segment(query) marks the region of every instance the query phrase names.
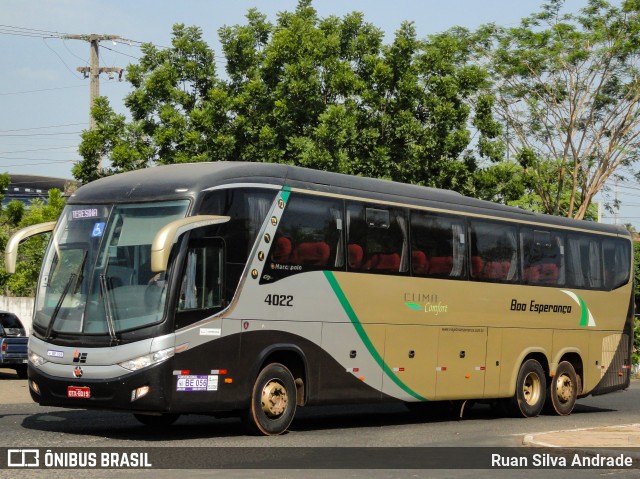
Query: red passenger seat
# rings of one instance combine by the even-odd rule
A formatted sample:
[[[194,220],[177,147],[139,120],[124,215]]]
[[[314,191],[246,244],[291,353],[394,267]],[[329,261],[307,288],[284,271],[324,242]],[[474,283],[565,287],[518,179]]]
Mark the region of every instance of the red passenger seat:
[[[453,258],[450,256],[437,256],[431,258],[429,268],[429,274],[438,275],[450,275],[453,265]]]
[[[387,254],[379,253],[371,256],[366,262],[364,266],[365,270],[375,271],[390,272],[398,272],[400,265],[400,255],[396,253]]]
[[[524,280],[535,283],[556,284],[559,278],[559,269],[557,265],[553,263],[542,263],[527,267],[524,270]]]
[[[415,249],[412,253],[412,269],[414,274],[422,275],[427,274],[429,266],[429,261],[424,252]]]
[[[483,276],[484,263],[483,259],[479,256],[471,256],[471,278],[482,278]]]
[[[541,264],[530,266],[524,268],[523,277],[524,280],[530,282],[539,282],[541,274]]]
[[[295,247],[290,259],[291,263],[304,266],[323,267],[327,264],[330,254],[330,249],[328,244],[322,241],[318,242],[307,242],[301,243]]]
[[[505,280],[507,279],[511,263],[507,261],[490,261],[485,264],[482,277],[488,279],[492,279]]]
[[[357,244],[349,244],[347,250],[348,248],[348,263],[349,269],[353,269],[357,270],[361,268],[363,259],[363,250],[361,246]]]
[[[290,239],[286,237],[282,236],[277,239],[273,247],[272,260],[278,263],[288,263],[292,250],[292,245]]]

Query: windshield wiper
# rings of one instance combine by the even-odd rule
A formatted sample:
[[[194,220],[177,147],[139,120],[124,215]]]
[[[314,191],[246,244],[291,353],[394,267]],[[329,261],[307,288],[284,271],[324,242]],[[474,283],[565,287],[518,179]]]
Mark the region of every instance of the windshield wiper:
[[[82,273],[88,253],[85,249],[82,260],[77,271],[71,274],[55,307],[50,319],[49,324],[47,328],[45,336],[47,340],[51,339],[51,334],[53,327],[63,303],[71,287],[75,280],[75,284],[74,289],[75,291],[79,282],[78,278],[82,277]]]
[[[116,343],[118,342],[115,330],[112,307],[111,302],[111,296],[109,292],[107,281],[107,276],[104,274],[100,274],[99,278],[100,280],[100,286],[103,299],[104,306],[109,335],[112,343]]]
[[[46,331],[45,338],[48,340],[52,339],[50,335],[54,324],[61,307],[74,279],[78,277],[76,273],[72,273],[69,278],[61,295],[53,311]]]

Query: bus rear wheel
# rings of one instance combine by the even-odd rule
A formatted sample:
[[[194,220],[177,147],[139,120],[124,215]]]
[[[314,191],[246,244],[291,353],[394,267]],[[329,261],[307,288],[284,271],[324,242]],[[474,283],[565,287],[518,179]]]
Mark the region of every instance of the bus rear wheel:
[[[142,414],[134,413],[134,417],[141,423],[147,426],[154,427],[164,427],[172,425],[179,417],[179,414],[164,414],[158,415]]]
[[[534,417],[539,415],[544,405],[546,397],[546,376],[542,367],[538,361],[534,359],[529,359],[522,364],[519,371],[516,383],[516,393],[511,399],[509,405],[510,412],[517,417]]]
[[[244,417],[244,424],[250,433],[266,435],[278,435],[285,432],[293,420],[296,409],[296,388],[293,376],[287,367],[279,363],[272,363],[264,367],[257,377],[252,391],[251,404]]]
[[[567,361],[563,361],[558,364],[555,376],[551,378],[550,386],[548,391],[547,406],[550,411],[562,416],[571,414],[576,402],[578,391],[578,382],[576,373],[572,364]]]

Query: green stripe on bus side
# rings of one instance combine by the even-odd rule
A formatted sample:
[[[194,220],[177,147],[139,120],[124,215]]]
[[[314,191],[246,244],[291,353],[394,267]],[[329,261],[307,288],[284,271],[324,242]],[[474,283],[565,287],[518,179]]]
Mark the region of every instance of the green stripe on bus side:
[[[588,326],[589,322],[589,311],[583,299],[579,296],[577,296],[580,302],[581,310],[582,308],[581,315],[579,326],[585,327]]]
[[[404,391],[419,400],[426,401],[426,399],[411,389],[399,379],[384,361],[369,338],[344,293],[333,273],[329,271],[324,271],[324,274],[346,313],[369,352],[378,364],[383,370],[394,382],[398,386]]]

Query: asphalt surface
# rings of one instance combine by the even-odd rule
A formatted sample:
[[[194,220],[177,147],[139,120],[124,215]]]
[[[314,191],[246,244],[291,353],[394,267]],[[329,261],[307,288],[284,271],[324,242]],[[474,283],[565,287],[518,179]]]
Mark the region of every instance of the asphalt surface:
[[[640,422],[631,424],[612,425],[604,427],[581,428],[543,432],[525,435],[522,442],[522,446],[545,447],[554,447],[566,449],[582,448],[638,448],[637,454],[640,458]],[[0,379],[2,383],[0,390],[0,404],[20,404],[32,402],[26,380],[18,379],[13,370],[0,368]]]

